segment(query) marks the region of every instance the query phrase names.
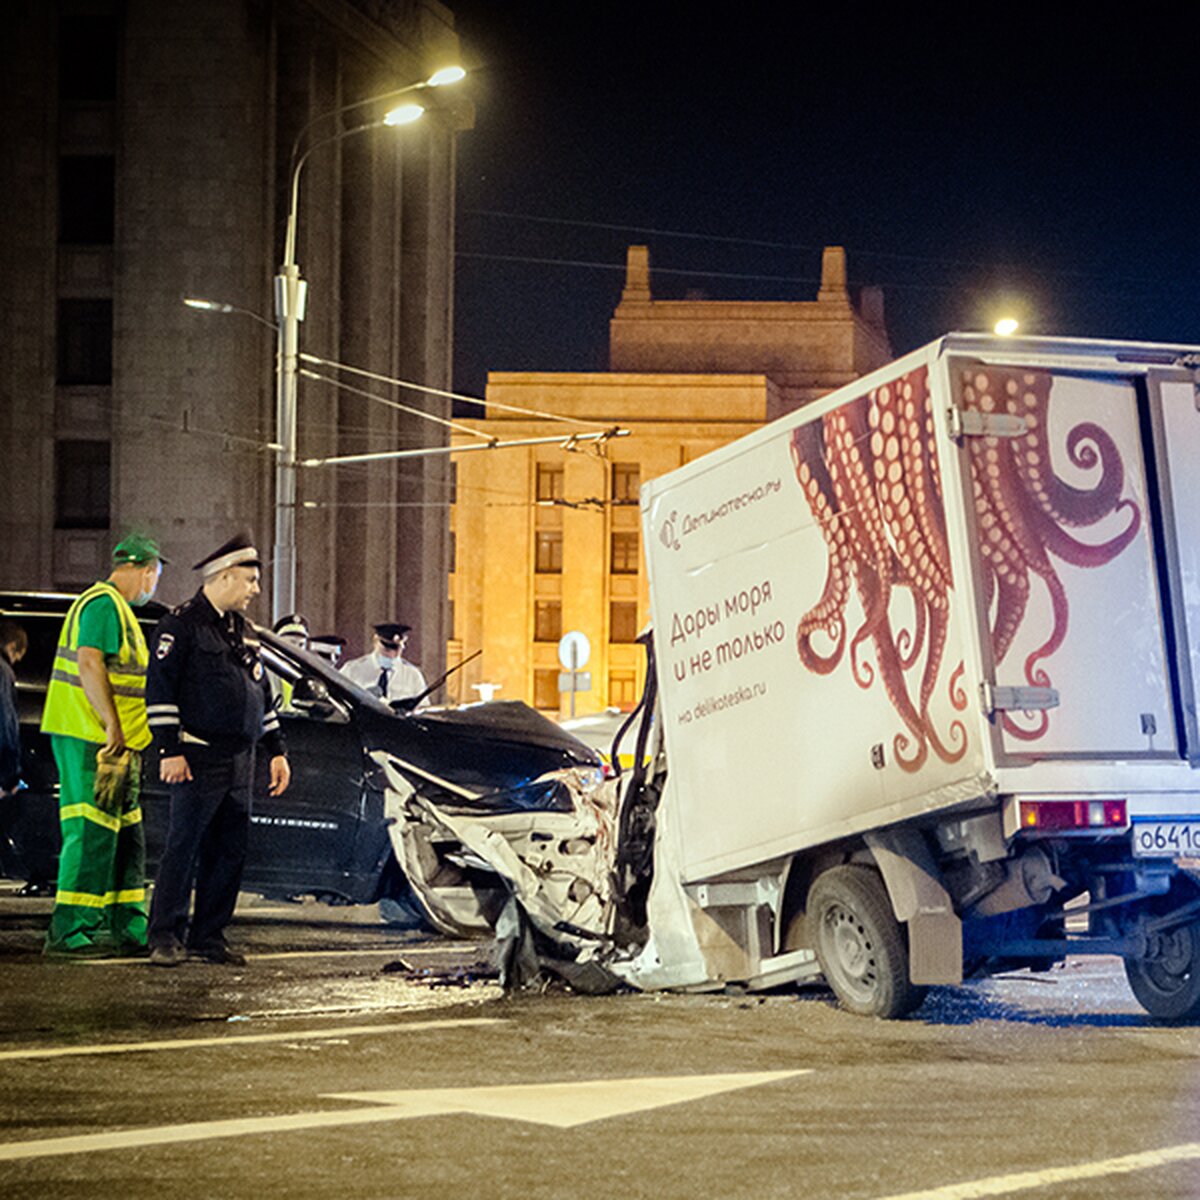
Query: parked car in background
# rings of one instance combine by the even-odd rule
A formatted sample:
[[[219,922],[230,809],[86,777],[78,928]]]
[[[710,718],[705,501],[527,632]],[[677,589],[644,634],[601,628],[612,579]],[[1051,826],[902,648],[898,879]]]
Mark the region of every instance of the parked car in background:
[[[264,630],[258,630],[267,672],[291,685],[291,706],[280,712],[292,768],[292,784],[282,796],[255,795],[243,889],[271,897],[311,896],[336,903],[412,902],[412,893],[397,860],[398,830],[381,767],[370,756],[384,750],[419,799],[459,811],[506,813],[556,807],[558,775],[600,768],[599,755],[520,701],[493,702],[460,709],[395,710],[350,682],[325,661]],[[38,729],[61,622],[73,597],[61,594],[0,592],[0,617],[18,621],[29,637],[29,650],[16,672],[23,745],[24,790],[0,803],[0,875],[50,887],[56,875],[59,844],[57,773],[48,739]],[[153,771],[146,771],[142,798],[149,870],[152,875],[167,831],[168,793]],[[151,602],[137,612],[148,637],[165,609]],[[436,848],[424,864],[434,875],[439,869]],[[462,887],[469,890],[478,879],[462,872]]]

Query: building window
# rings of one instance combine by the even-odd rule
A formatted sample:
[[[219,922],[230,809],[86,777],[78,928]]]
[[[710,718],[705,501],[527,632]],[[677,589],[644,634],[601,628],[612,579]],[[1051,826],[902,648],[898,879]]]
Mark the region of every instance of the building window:
[[[612,502],[619,504],[635,504],[639,501],[640,481],[640,465],[636,463],[616,462],[612,466]]]
[[[608,702],[609,706],[618,708],[626,712],[631,711],[637,705],[636,673],[632,671],[613,671],[609,673],[608,694]]]
[[[540,502],[563,500],[565,472],[562,464],[538,463],[536,469],[536,499]]]
[[[113,324],[112,301],[108,299],[59,299],[58,304],[57,349],[57,382],[61,384],[106,385],[112,383],[112,352]]]
[[[452,529],[448,531],[448,572],[453,574],[456,570],[457,560],[457,540],[455,531]]]
[[[637,603],[630,601],[611,601],[610,606],[610,643],[632,643],[636,641],[638,632]]]
[[[559,706],[558,676],[559,672],[555,669],[540,669],[534,671],[534,707],[543,710],[558,710]]]
[[[448,465],[447,483],[448,499],[448,504],[455,504],[457,501],[458,487],[458,465],[457,461],[451,458]]]
[[[561,601],[557,600],[535,601],[535,642],[558,642],[562,635],[562,610]]]
[[[535,571],[539,574],[562,574],[563,535],[561,530],[537,530],[536,535]]]
[[[114,207],[115,203],[114,160],[111,156],[64,156],[59,162],[59,242],[66,244],[111,245],[114,238]]]
[[[635,531],[614,531],[611,535],[611,547],[610,568],[611,574],[638,574],[640,551],[639,544],[639,534]]]
[[[84,101],[112,101],[116,99],[117,81],[117,24],[112,16],[79,13],[63,15],[60,25],[58,55],[60,97],[65,100]]]
[[[64,440],[56,443],[56,527],[64,529],[108,529],[110,522],[111,445],[105,441]]]

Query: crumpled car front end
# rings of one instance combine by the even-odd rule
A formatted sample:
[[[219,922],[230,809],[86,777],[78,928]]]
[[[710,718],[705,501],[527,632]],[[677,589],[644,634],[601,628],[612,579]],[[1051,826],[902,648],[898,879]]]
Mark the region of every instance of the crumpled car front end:
[[[572,766],[551,770],[511,790],[459,796],[459,803],[431,800],[403,762],[385,750],[372,755],[385,771],[392,842],[415,896],[435,927],[452,936],[495,936],[502,982],[507,986],[522,986],[548,968],[582,991],[611,990],[619,981],[602,963],[611,952],[615,914],[613,872],[617,838],[618,785],[597,766]]]

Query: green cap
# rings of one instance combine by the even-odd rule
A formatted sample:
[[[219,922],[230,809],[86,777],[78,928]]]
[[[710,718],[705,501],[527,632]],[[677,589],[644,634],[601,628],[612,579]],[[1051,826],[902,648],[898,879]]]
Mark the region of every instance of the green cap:
[[[141,565],[156,559],[164,565],[168,563],[155,540],[147,536],[136,534],[131,534],[120,541],[112,551],[112,561],[114,565],[129,564]]]

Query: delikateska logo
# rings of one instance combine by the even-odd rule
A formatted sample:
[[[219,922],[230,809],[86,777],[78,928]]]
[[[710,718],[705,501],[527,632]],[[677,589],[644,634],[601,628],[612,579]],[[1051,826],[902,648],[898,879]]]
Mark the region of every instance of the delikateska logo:
[[[677,551],[681,548],[678,532],[678,514],[675,510],[665,519],[660,529],[659,537],[663,544],[669,549]]]
[[[677,551],[681,548],[681,540],[694,532],[720,521],[744,508],[781,492],[783,482],[777,478],[768,480],[755,488],[746,490],[704,511],[692,514],[685,514],[681,520],[678,511],[673,510],[660,527],[659,537],[666,548]]]

